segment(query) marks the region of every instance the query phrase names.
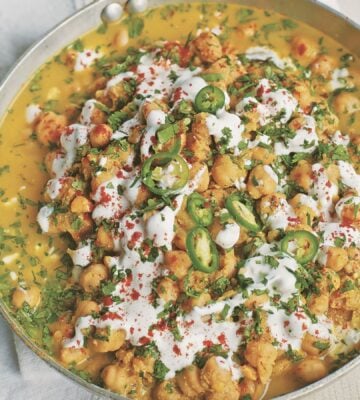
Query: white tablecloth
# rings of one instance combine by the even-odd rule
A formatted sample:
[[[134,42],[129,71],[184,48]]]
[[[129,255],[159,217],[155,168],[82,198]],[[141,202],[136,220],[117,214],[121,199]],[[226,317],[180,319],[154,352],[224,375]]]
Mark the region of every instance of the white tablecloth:
[[[94,400],[99,398],[90,394],[48,366],[31,352],[18,338],[13,336],[7,325],[0,317],[0,400]],[[0,79],[26,48],[57,23],[84,5],[91,2],[91,0],[0,0]],[[355,400],[360,399],[360,369],[358,368],[328,387],[307,397],[307,400]],[[327,4],[342,11],[353,19],[360,22],[360,0],[322,0]]]

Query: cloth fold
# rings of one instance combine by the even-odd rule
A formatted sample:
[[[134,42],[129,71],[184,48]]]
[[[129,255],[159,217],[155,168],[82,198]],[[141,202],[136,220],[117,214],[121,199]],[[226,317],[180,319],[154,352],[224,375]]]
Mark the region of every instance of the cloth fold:
[[[73,400],[97,400],[101,398],[91,394],[50,367],[25,346],[19,338],[13,336],[5,322],[0,316],[0,400]],[[60,1],[38,0],[13,0],[9,3],[4,0],[0,0],[0,35],[1,39],[0,54],[0,80],[9,68],[28,46],[57,23],[78,9],[92,2],[94,0],[64,0]],[[351,400],[360,399],[360,369],[358,368],[347,375],[316,393],[306,396],[307,400],[325,399],[330,400]],[[360,23],[360,2],[356,0],[340,0],[323,0],[324,3],[349,15],[353,19],[357,19]]]

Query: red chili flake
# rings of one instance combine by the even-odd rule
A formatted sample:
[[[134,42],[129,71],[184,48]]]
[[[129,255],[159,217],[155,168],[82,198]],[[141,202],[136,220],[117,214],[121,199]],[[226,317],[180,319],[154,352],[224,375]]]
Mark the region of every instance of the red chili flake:
[[[220,334],[218,337],[218,341],[219,339],[220,344],[225,345],[226,343],[226,338],[224,333]]]
[[[155,136],[151,136],[150,141],[154,144],[156,144],[157,141]]]
[[[307,46],[303,43],[301,43],[297,48],[297,50],[299,55],[303,55],[307,49]]]
[[[330,181],[328,180],[325,185],[329,188],[331,188],[332,185]]]
[[[122,170],[119,170],[116,174],[117,177],[120,178],[124,178],[124,175]]]
[[[150,343],[150,339],[147,337],[142,337],[139,339],[139,343],[142,345],[145,345]]]
[[[281,342],[283,343],[287,343],[287,340],[286,339],[282,339]]]
[[[130,244],[134,245],[141,237],[142,235],[142,233],[138,231],[133,233],[130,240]]]
[[[133,334],[135,330],[134,327],[130,327],[130,333]]]
[[[295,312],[294,315],[299,319],[306,319],[305,315],[302,314],[298,312]]]
[[[182,95],[182,89],[183,88],[180,87],[176,88],[176,89],[173,94],[173,98],[174,102],[176,102],[181,99]]]
[[[100,189],[100,203],[107,203],[111,201],[111,197],[106,191],[104,186],[103,185]]]
[[[128,165],[124,165],[123,168],[123,170],[127,172],[131,172],[133,170],[132,166]]]
[[[262,84],[257,90],[256,96],[257,95],[259,97],[261,97],[264,93],[264,87]]]
[[[203,344],[205,347],[209,347],[213,346],[213,342],[210,340],[205,340],[204,339]]]
[[[173,347],[173,352],[178,355],[181,355],[181,351],[179,347],[175,344]]]
[[[308,327],[304,322],[302,325],[302,330],[305,331],[309,328]]]
[[[132,300],[136,300],[140,297],[140,293],[134,289],[133,289],[130,295],[130,296]]]
[[[100,318],[103,320],[111,320],[122,319],[118,314],[111,312],[109,312],[105,314]]]
[[[104,297],[102,301],[105,306],[109,306],[113,304],[113,300],[112,300],[111,296],[107,296],[105,297]]]
[[[288,320],[284,321],[284,325],[283,323],[285,329],[287,327],[290,325],[290,322],[291,321]]]
[[[155,71],[154,67],[150,67],[149,70],[152,75],[156,74],[155,73]]]
[[[124,280],[124,285],[126,286],[130,286],[132,282],[132,275],[128,275]]]
[[[126,221],[125,225],[127,229],[132,229],[136,226],[135,225],[133,222],[127,221]]]
[[[318,329],[316,329],[315,332],[316,335],[320,335],[318,334],[320,333]]]
[[[351,226],[353,222],[351,218],[345,217],[343,217],[342,220],[341,225],[339,226],[343,227],[347,227],[347,228]]]

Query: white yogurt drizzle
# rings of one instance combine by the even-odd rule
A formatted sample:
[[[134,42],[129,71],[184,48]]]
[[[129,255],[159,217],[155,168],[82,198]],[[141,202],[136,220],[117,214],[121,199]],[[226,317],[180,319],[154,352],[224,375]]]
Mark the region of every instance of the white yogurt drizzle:
[[[79,72],[83,71],[89,67],[98,59],[103,55],[101,53],[91,49],[85,49],[84,51],[77,53],[74,66],[74,71]]]
[[[276,66],[280,69],[284,69],[288,67],[293,68],[293,64],[290,58],[280,58],[277,53],[273,50],[267,47],[259,46],[255,46],[257,47],[252,47],[247,49],[245,53],[247,59],[250,60],[261,61],[265,61],[269,60]]]

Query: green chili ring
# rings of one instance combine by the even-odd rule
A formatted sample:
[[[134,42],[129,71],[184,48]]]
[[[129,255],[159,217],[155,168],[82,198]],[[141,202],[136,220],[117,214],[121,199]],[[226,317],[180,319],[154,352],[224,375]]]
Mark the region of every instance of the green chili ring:
[[[185,186],[188,181],[189,177],[189,169],[187,164],[185,160],[179,155],[168,152],[164,152],[155,154],[149,158],[144,162],[143,167],[141,173],[142,182],[147,186],[152,193],[159,195],[167,195],[176,193]],[[152,176],[152,167],[154,163],[163,166],[172,162],[177,163],[177,171],[176,182],[170,187],[166,188],[162,188],[157,186],[155,181]]]
[[[209,232],[204,228],[200,226],[197,226],[190,231],[187,236],[186,241],[186,248],[189,256],[192,262],[194,269],[200,271],[207,273],[211,273],[218,269],[219,265],[219,255],[217,250],[216,245],[211,238]]]
[[[211,207],[205,207],[206,199],[198,193],[195,192],[188,197],[187,204],[187,210],[194,222],[198,225],[204,226],[208,226],[212,224],[213,220],[213,211]]]
[[[313,260],[317,253],[319,246],[319,241],[317,237],[313,234],[308,231],[304,230],[300,230],[298,231],[291,231],[287,233],[280,243],[280,247],[282,251],[294,257],[299,264],[305,264]],[[291,242],[295,242],[295,251],[289,249]]]
[[[220,89],[212,85],[208,85],[201,89],[197,94],[195,98],[195,107],[197,112],[205,112],[215,114],[217,110],[221,109],[225,104],[225,96],[224,92]]]
[[[249,208],[240,201],[238,196],[236,193],[229,196],[225,201],[225,205],[228,210],[237,223],[243,226],[250,231],[256,233],[260,231],[261,229],[257,222],[253,213],[249,209]]]

